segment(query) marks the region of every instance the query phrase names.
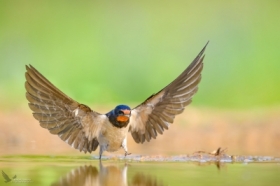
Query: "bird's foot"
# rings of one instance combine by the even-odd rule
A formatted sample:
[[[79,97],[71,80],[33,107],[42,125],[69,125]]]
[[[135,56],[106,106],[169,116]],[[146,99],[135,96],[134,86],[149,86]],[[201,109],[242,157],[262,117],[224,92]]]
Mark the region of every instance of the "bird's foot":
[[[129,155],[132,153],[128,153],[126,150],[125,153],[125,158],[128,154]]]

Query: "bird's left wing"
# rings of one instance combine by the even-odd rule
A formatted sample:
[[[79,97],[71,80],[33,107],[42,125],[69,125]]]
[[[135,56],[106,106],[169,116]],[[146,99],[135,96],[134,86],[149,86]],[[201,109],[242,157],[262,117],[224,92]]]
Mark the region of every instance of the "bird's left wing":
[[[48,129],[50,133],[58,135],[63,140],[73,147],[80,150],[80,151],[89,152],[95,151],[99,144],[97,140],[97,137],[101,129],[102,124],[107,118],[107,117],[92,110],[87,106],[72,99],[62,92],[49,81],[38,71],[31,65],[26,67],[26,71],[25,75],[26,79],[25,85],[26,91],[26,97],[29,102],[29,106],[33,113],[34,118],[40,122],[41,127]]]
[[[188,67],[172,82],[160,91],[157,93],[151,96],[141,104],[132,110],[131,114],[131,118],[129,130],[130,131],[135,142],[140,143],[149,142],[151,138],[155,139],[158,133],[162,134],[165,129],[167,130],[170,124],[173,123],[175,116],[183,112],[186,106],[191,103],[191,99],[193,95],[197,92],[199,83],[201,79],[201,73],[203,66],[203,60],[204,56],[203,54],[208,43],[207,43],[203,49]]]
[[[6,181],[10,181],[11,180],[7,174],[2,170],[2,175]]]

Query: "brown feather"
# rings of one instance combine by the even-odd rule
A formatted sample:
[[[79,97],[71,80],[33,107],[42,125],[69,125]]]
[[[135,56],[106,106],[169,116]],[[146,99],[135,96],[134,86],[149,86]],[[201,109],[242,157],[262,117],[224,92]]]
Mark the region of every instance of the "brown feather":
[[[77,137],[77,136],[80,131],[81,130],[74,130],[71,134],[67,141],[69,145],[72,145],[75,140]]]
[[[208,43],[207,43],[198,55],[188,67],[173,81],[164,88],[157,93],[152,95],[148,98],[141,104],[134,108],[131,112],[135,121],[131,123],[130,130],[134,140],[138,143],[146,141],[150,141],[151,137],[156,138],[157,133],[163,134],[163,131],[168,129],[170,124],[172,124],[176,115],[181,114],[184,110],[185,107],[191,103],[192,96],[196,93],[198,89],[198,85],[201,80],[201,74],[203,67],[204,52]]]
[[[29,106],[33,113],[34,118],[40,122],[41,127],[46,128],[50,131],[50,133],[58,135],[59,137],[73,147],[86,152],[90,152],[96,149],[99,144],[96,138],[97,133],[93,133],[87,134],[95,139],[88,141],[87,137],[84,131],[92,131],[96,132],[99,125],[95,124],[95,119],[99,117],[100,114],[91,110],[87,105],[80,104],[69,97],[57,88],[50,82],[39,72],[31,65],[26,67],[26,71],[25,76],[26,80],[25,85],[26,93],[26,97],[29,102]]]

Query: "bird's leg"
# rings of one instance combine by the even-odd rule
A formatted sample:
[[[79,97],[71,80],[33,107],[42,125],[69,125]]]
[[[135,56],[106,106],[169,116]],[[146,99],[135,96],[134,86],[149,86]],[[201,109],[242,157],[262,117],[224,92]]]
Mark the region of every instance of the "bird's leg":
[[[122,143],[122,147],[125,151],[125,156],[129,155],[132,153],[128,153],[127,144],[127,139],[125,138]]]
[[[102,164],[102,161],[99,161],[99,167],[101,171],[105,169],[104,168]]]
[[[102,145],[100,145],[99,154],[99,160],[101,160],[102,154],[104,150],[104,146]]]
[[[130,152],[129,154],[126,150],[125,152],[125,156],[130,155],[132,154]]]

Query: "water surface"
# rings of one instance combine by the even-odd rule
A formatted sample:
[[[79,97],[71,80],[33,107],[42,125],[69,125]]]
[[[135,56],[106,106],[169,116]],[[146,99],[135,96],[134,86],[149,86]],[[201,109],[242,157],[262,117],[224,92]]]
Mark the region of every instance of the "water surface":
[[[176,185],[270,185],[280,185],[280,160],[276,158],[266,157],[238,157],[233,160],[222,158],[217,161],[206,156],[202,157],[178,156],[168,157],[152,156],[154,157],[131,156],[130,158],[116,157],[104,157],[100,162],[97,157],[85,156],[80,156],[76,157],[70,156],[60,156],[56,157],[44,156],[5,156],[0,158],[1,170],[12,180],[6,183],[3,174],[0,179],[0,185],[51,185],[55,186],[70,185],[80,186],[85,185],[142,185],[153,186]]]

